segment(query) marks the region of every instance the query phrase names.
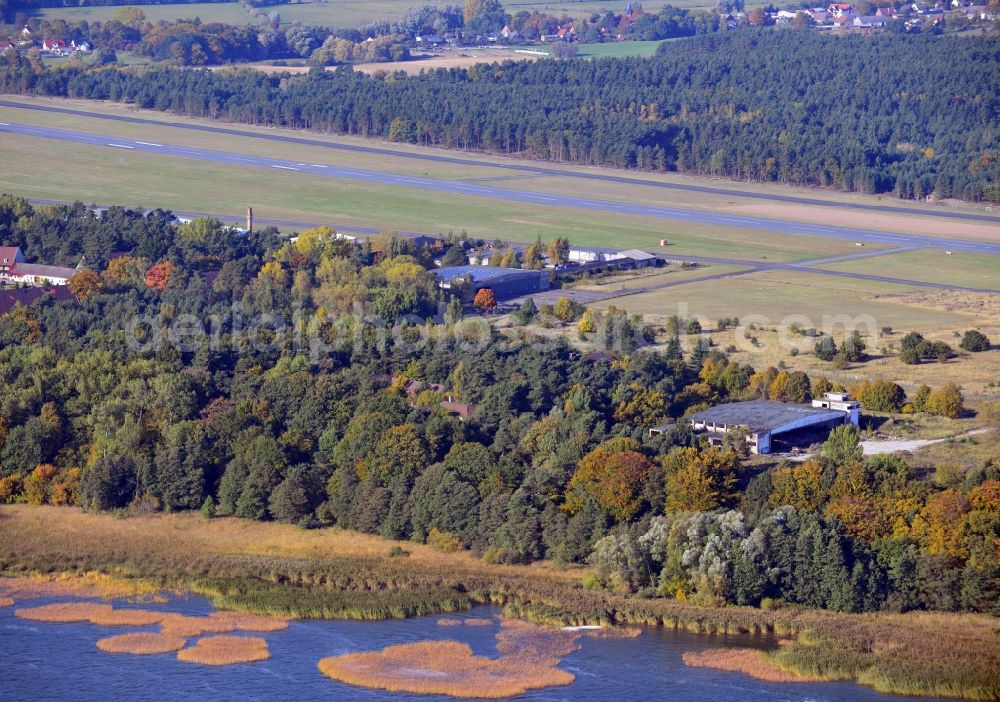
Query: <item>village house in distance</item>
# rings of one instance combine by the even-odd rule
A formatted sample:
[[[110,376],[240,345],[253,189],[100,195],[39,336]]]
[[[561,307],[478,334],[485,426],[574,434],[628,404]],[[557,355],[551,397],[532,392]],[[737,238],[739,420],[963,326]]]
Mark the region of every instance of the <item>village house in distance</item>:
[[[64,286],[77,271],[75,268],[27,263],[20,247],[0,247],[0,284],[7,285],[43,286],[48,285]]]

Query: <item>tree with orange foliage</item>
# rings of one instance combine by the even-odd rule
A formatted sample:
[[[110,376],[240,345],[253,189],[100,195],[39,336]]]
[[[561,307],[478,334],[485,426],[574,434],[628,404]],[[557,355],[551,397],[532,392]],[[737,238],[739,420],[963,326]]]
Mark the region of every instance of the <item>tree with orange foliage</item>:
[[[631,438],[616,437],[601,444],[581,459],[577,469],[567,486],[565,509],[573,513],[581,508],[589,496],[616,521],[624,522],[633,518],[642,507],[642,487],[654,465],[646,456],[638,452],[639,444]]]
[[[154,265],[147,270],[144,282],[148,287],[162,292],[170,283],[176,271],[174,264],[169,261],[164,261]]]
[[[99,274],[91,270],[82,270],[73,275],[68,281],[67,285],[72,293],[81,301],[86,300],[100,293],[104,289],[103,281]]]
[[[481,288],[476,295],[473,303],[474,307],[483,311],[494,311],[497,307],[497,301],[494,292],[489,288]]]

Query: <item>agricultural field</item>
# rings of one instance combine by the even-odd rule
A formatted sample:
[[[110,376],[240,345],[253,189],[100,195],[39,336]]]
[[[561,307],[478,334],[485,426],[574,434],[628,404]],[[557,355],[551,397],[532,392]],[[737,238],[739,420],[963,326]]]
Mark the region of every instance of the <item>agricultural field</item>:
[[[577,44],[577,57],[595,58],[604,57],[614,57],[618,58],[629,57],[648,57],[654,55],[662,41],[623,41],[597,44]],[[544,47],[548,51],[551,55],[551,47]]]
[[[252,24],[254,20],[237,2],[229,3],[189,3],[146,5],[135,6],[143,12],[148,21],[152,22],[199,18],[205,23],[217,22],[238,25]],[[70,22],[88,21],[89,22],[111,20],[123,6],[88,6],[86,7],[67,7],[39,8],[32,16],[48,20],[60,19]]]

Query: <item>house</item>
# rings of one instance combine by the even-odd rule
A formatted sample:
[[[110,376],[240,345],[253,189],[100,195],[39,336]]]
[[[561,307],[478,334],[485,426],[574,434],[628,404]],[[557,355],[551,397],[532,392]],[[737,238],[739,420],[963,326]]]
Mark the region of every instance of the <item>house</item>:
[[[832,18],[831,12],[823,8],[813,8],[805,11],[818,25]]]
[[[22,251],[17,247],[0,247],[0,282],[17,284],[38,285],[66,285],[69,280],[77,271],[73,268],[26,263]]]
[[[0,274],[8,272],[14,265],[25,261],[23,254],[19,247],[0,247]]]
[[[416,43],[422,46],[438,47],[445,44],[445,40],[443,37],[436,35],[421,35],[416,37]]]
[[[15,45],[9,40],[3,39],[5,40],[0,40],[0,53],[6,52],[15,48]]]
[[[859,16],[854,18],[852,23],[854,27],[861,28],[884,28],[885,22],[883,18],[876,16]]]
[[[894,7],[888,6],[886,7],[879,7],[876,11],[875,16],[887,19],[894,19],[896,16],[896,12]]]
[[[771,452],[774,444],[780,443],[783,448],[804,442],[811,443],[815,440],[824,440],[831,429],[844,424],[857,424],[857,404],[845,395],[837,395],[845,399],[840,400],[828,399],[826,404],[810,406],[766,400],[757,400],[724,404],[689,415],[687,419],[696,433],[706,438],[713,445],[722,445],[728,431],[739,426],[746,427],[747,432],[746,440],[753,454],[766,454]]]
[[[853,5],[845,3],[833,3],[828,6],[827,11],[834,17],[850,16],[856,14]]]
[[[84,40],[72,40],[70,43],[71,47],[76,51],[86,53],[92,52],[92,45],[88,41]]]
[[[506,24],[500,32],[500,36],[506,40],[515,40],[520,38],[521,34],[516,30],[507,25]]]
[[[48,288],[42,287],[36,287],[0,290],[0,315],[9,313],[18,305],[26,307],[43,297],[48,296],[57,301],[76,301],[76,298],[67,286],[53,286]]]

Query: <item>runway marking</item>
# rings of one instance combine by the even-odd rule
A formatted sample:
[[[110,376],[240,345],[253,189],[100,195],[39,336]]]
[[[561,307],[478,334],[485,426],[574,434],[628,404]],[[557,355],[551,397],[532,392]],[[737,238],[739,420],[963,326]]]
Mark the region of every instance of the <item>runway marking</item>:
[[[4,122],[0,122],[0,126],[10,126],[9,123]]]
[[[271,167],[279,169],[296,171],[299,170],[298,168],[287,166],[272,164]]]
[[[326,165],[318,164],[311,164],[311,166],[309,167],[316,168],[327,168],[327,166]]]
[[[162,147],[162,145],[160,144],[149,142],[141,141],[137,141],[134,143],[141,145],[155,147]]]
[[[127,149],[134,149],[135,147],[134,146],[112,143],[107,143],[106,145],[111,147]]]

